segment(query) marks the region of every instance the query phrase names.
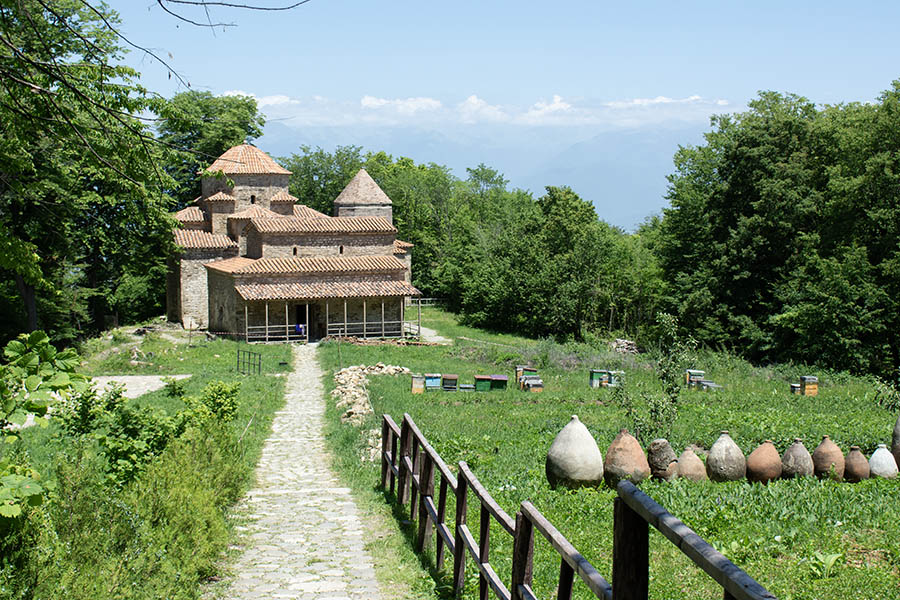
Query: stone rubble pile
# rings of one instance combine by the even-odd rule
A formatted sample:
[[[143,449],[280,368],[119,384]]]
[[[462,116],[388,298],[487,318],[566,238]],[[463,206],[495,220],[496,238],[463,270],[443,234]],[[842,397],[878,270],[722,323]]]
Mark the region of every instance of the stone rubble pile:
[[[619,353],[628,354],[638,354],[637,343],[633,341],[624,339],[615,339],[610,345],[611,350]]]
[[[349,366],[335,373],[334,380],[337,385],[331,394],[336,400],[336,408],[346,408],[341,417],[342,422],[357,426],[361,425],[365,418],[373,412],[368,393],[367,387],[369,375],[408,375],[410,370],[404,367],[389,365],[380,362],[375,365],[366,366],[362,365]]]

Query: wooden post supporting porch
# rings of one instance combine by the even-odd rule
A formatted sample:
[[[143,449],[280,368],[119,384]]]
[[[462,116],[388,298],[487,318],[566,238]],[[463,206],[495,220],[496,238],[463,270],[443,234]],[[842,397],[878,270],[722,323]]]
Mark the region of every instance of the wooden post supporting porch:
[[[269,342],[269,303],[267,300],[265,303],[265,342]]]
[[[345,298],[343,303],[344,311],[344,323],[343,336],[347,337],[346,336],[347,334],[347,325],[348,321],[347,312],[347,301]]]
[[[246,301],[244,303],[245,329],[245,342],[249,344],[249,334],[248,305]]]
[[[288,306],[288,302],[286,299],[285,304],[285,337],[286,335],[285,341],[288,342],[290,341],[289,334],[289,325]]]
[[[363,299],[363,338],[366,339],[367,335],[367,304],[365,299]]]
[[[384,301],[382,298],[381,305],[381,337],[384,338],[385,336],[385,316]]]
[[[306,325],[305,324],[306,343],[309,344],[309,333],[310,329],[309,316],[309,305],[308,300],[305,305]]]

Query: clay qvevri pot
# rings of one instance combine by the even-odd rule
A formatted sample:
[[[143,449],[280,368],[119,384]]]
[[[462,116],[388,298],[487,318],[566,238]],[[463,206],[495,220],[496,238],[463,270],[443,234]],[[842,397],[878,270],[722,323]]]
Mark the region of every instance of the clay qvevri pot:
[[[898,470],[896,461],[892,461],[893,457],[887,449],[886,444],[879,444],[869,461],[870,473],[870,477],[879,477],[892,479],[898,477]]]
[[[782,463],[780,455],[771,440],[767,440],[755,449],[749,456],[746,463],[747,475],[747,479],[752,482],[757,482],[766,483],[780,477],[782,472]]]
[[[801,438],[795,438],[793,443],[785,452],[782,458],[782,477],[787,478],[813,476],[814,472],[814,467],[812,457],[803,444]]]
[[[815,474],[819,479],[829,477],[838,481],[842,480],[845,468],[845,460],[842,452],[838,446],[825,434],[822,441],[813,452],[812,456]]]
[[[657,479],[669,480],[673,474],[669,466],[677,460],[677,458],[668,441],[660,438],[652,441],[648,448],[648,461],[651,472],[651,476]]]
[[[856,483],[864,479],[868,479],[870,474],[870,469],[869,462],[861,452],[859,446],[853,445],[845,459],[845,466],[844,477],[847,482]]]
[[[573,415],[570,421],[558,434],[552,443],[546,457],[545,466],[546,477],[552,488],[559,486],[574,488],[586,486],[599,486],[603,479],[604,467],[601,453],[593,437],[577,416]]]
[[[677,461],[676,476],[688,479],[692,481],[703,481],[708,479],[705,466],[702,460],[690,449],[686,449],[679,457]]]
[[[741,450],[728,434],[728,430],[723,430],[720,436],[712,446],[707,457],[706,468],[709,479],[719,482],[726,481],[736,481],[744,478],[746,473],[746,460]]]
[[[637,439],[630,435],[626,429],[622,429],[608,448],[604,472],[605,483],[614,489],[620,481],[625,479],[637,484],[650,476],[650,468],[646,457]]]

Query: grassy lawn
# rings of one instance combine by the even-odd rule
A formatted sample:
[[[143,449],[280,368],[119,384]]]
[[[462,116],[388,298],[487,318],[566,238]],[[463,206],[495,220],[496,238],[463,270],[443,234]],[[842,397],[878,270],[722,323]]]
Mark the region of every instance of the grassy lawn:
[[[573,491],[550,490],[544,476],[544,458],[551,441],[574,413],[579,415],[604,452],[620,428],[633,426],[609,389],[591,390],[587,383],[588,368],[622,368],[636,397],[659,390],[649,359],[619,355],[581,344],[557,344],[488,333],[458,325],[453,316],[435,309],[423,310],[423,324],[456,341],[455,345],[420,347],[321,345],[320,357],[326,370],[336,370],[338,365],[386,363],[407,366],[415,372],[458,373],[462,383],[470,383],[474,374],[502,373],[512,376],[513,365],[526,362],[538,367],[546,385],[543,395],[511,390],[486,394],[436,393],[411,396],[409,377],[371,377],[368,391],[376,414],[358,430],[339,425],[338,412],[331,406],[329,437],[337,455],[336,465],[370,504],[385,498],[374,489],[380,472],[377,464],[360,462],[359,453],[368,431],[379,427],[382,413],[391,414],[398,422],[407,411],[448,465],[464,459],[502,507],[513,516],[521,500],[531,500],[607,578],[612,572],[612,491],[604,488]],[[900,481],[871,480],[856,485],[807,480],[775,482],[767,486],[744,483],[710,484],[645,482],[641,488],[780,598],[900,598]],[[795,367],[757,368],[722,354],[700,353],[696,366],[725,388],[711,393],[684,391],[668,437],[677,454],[691,442],[709,448],[721,429],[727,429],[746,454],[768,438],[783,452],[795,437],[803,437],[810,452],[826,433],[846,451],[855,443],[869,456],[878,443],[889,442],[895,416],[878,406],[867,380]],[[656,531],[651,532],[651,598],[720,597],[721,590]],[[393,511],[397,522],[394,536],[404,548],[398,559],[421,594],[441,595],[447,591],[447,573],[435,573],[430,554],[419,560],[409,552],[410,529],[402,511]],[[535,547],[535,588],[542,597],[553,597],[560,563],[541,537]],[[508,582],[512,540],[497,527],[492,532],[492,564]],[[788,384],[802,374],[819,374],[820,390],[818,397],[791,396]],[[466,598],[477,596],[477,585],[470,562]],[[469,526],[477,524],[477,514],[470,501]],[[589,597],[588,590],[576,583],[576,596]],[[828,569],[828,554],[839,556]],[[396,555],[382,562],[396,565]]]

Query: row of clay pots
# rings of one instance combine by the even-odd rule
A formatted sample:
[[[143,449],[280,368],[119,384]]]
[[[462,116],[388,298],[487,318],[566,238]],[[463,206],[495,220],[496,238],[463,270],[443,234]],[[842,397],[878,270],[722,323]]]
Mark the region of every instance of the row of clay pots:
[[[746,457],[727,432],[723,431],[710,450],[705,464],[689,447],[677,458],[667,439],[656,439],[649,445],[649,459],[636,439],[623,428],[606,451],[606,464],[594,438],[575,415],[555,438],[548,452],[545,466],[547,478],[552,488],[562,485],[568,487],[595,486],[604,481],[612,487],[625,478],[637,484],[651,475],[656,478],[668,480],[678,477],[694,480],[733,481],[744,479],[765,483],[778,478],[788,478],[813,475],[854,482],[870,477],[896,478],[898,474],[898,462],[882,443],[868,461],[857,446],[852,446],[846,459],[838,446],[826,435],[811,456],[798,437],[781,457],[773,443],[767,440]],[[894,450],[900,440],[900,417],[894,431]]]
[[[711,448],[704,468],[701,461],[690,449],[664,469],[660,468],[666,456],[674,456],[666,440],[655,440],[651,445],[650,463],[657,466],[653,474],[656,478],[667,479],[680,476],[694,480],[735,481],[745,478],[752,482],[766,483],[775,479],[811,476],[856,482],[871,477],[894,478],[898,476],[898,468],[895,460],[884,444],[880,444],[868,461],[858,447],[853,445],[846,458],[835,443],[826,435],[811,456],[798,437],[781,457],[773,443],[767,440],[746,457],[726,431],[723,431]]]

